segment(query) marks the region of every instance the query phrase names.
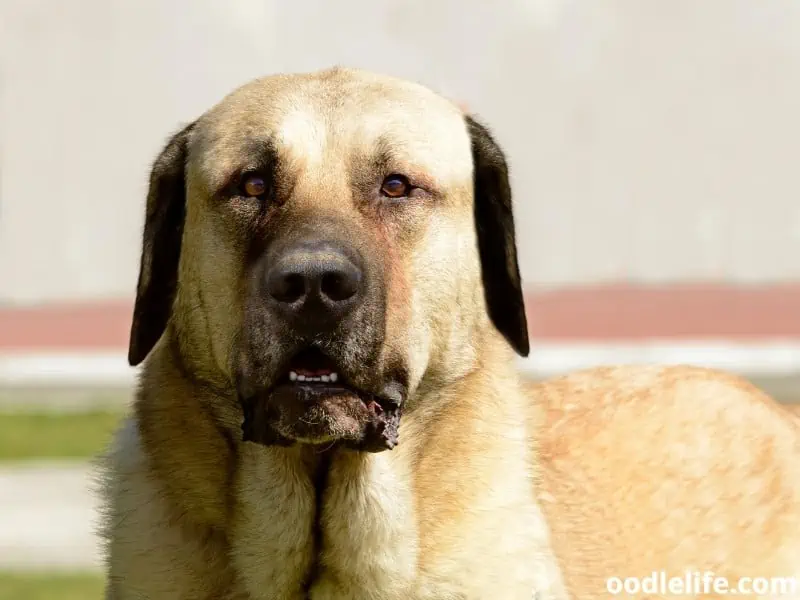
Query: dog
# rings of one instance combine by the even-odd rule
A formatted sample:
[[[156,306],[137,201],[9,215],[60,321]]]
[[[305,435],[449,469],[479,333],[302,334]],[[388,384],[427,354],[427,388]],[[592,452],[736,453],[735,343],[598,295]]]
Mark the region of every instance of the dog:
[[[609,596],[608,579],[712,569],[722,577],[799,575],[798,425],[759,390],[729,374],[689,367],[619,367],[584,371],[533,385],[520,378],[515,361],[530,350],[506,157],[487,127],[452,101],[417,83],[339,66],[321,72],[271,76],[244,85],[171,137],[152,166],[129,351],[130,365],[143,363],[132,415],[118,431],[105,459],[103,482],[108,600],[452,600],[597,598]]]

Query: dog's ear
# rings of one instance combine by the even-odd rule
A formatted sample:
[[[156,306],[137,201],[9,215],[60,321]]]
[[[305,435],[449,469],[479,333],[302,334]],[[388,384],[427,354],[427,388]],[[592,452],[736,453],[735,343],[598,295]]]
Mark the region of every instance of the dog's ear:
[[[470,134],[474,169],[474,212],[485,297],[490,318],[498,330],[521,356],[527,356],[529,352],[529,340],[521,280],[517,257],[511,191],[506,160],[503,152],[486,127],[479,123],[470,116],[465,116],[467,127]]]
[[[128,361],[131,366],[136,366],[144,360],[163,334],[170,316],[177,285],[178,268],[183,230],[186,192],[185,175],[188,142],[194,124],[190,124],[172,136],[155,161],[151,171],[147,199],[140,268],[128,352]]]

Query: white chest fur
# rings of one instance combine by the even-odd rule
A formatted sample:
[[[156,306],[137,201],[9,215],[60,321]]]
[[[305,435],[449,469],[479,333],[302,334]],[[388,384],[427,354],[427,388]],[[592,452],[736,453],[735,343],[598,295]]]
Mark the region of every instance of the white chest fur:
[[[359,454],[351,453],[340,455],[332,462],[328,478],[328,485],[322,499],[321,529],[322,533],[321,575],[310,590],[310,600],[336,600],[370,598],[412,598],[418,575],[418,538],[410,473],[402,452],[377,454]]]
[[[531,483],[518,475],[525,472],[525,465],[506,465],[498,471],[497,487],[469,511],[467,523],[453,523],[451,552],[443,556],[426,556],[424,562],[420,555],[419,523],[408,458],[400,451],[371,454],[342,453],[333,458],[320,504],[322,513],[316,518],[316,493],[311,482],[298,463],[286,458],[285,451],[250,446],[243,452],[236,489],[237,500],[232,541],[235,566],[253,600],[401,600],[474,600],[492,597],[521,600],[562,598],[559,574],[549,549],[548,534],[541,513],[533,500]],[[502,477],[511,471],[517,473],[516,483]],[[314,580],[308,583],[304,578],[313,570]],[[313,530],[318,519],[318,534]]]

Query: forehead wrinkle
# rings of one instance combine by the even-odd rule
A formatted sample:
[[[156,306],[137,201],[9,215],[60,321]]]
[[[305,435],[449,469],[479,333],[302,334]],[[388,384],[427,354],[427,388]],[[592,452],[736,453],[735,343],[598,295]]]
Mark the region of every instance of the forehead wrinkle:
[[[372,114],[363,115],[355,122],[348,122],[348,129],[355,130],[351,134],[362,160],[368,160],[375,168],[411,170],[414,175],[427,179],[436,187],[443,187],[471,178],[472,162],[471,145],[465,123],[460,119],[452,120],[438,117],[417,120],[403,110],[390,113],[376,111]]]
[[[243,169],[263,167],[266,162],[275,155],[275,145],[269,134],[269,130],[255,122],[241,120],[226,127],[205,128],[196,148],[198,167],[205,177],[210,190],[219,190],[229,183],[232,176]]]
[[[389,136],[381,136],[370,151],[362,152],[358,158],[363,166],[367,166],[379,176],[384,177],[394,173],[404,175],[431,192],[439,192],[442,184],[426,165],[414,157],[414,152],[405,151],[392,141]]]

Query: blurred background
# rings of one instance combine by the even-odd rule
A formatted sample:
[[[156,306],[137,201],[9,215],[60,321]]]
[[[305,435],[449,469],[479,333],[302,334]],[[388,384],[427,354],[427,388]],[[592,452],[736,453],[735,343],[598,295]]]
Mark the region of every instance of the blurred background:
[[[800,397],[800,171],[800,4],[794,0],[621,1],[524,0],[490,3],[480,0],[344,0],[330,4],[317,0],[137,0],[0,0],[0,599],[101,598],[89,461],[100,450],[127,407],[134,375],[124,359],[137,271],[148,166],[170,133],[196,117],[237,85],[259,75],[341,65],[363,67],[419,81],[461,102],[492,127],[510,159],[534,351],[519,367],[534,378],[608,362],[683,362],[725,368],[743,374],[790,404]]]

